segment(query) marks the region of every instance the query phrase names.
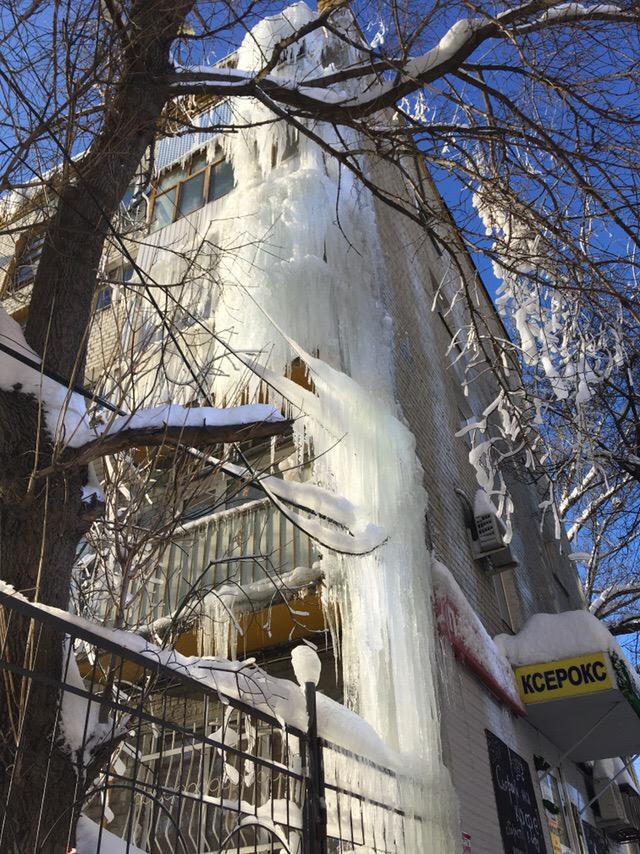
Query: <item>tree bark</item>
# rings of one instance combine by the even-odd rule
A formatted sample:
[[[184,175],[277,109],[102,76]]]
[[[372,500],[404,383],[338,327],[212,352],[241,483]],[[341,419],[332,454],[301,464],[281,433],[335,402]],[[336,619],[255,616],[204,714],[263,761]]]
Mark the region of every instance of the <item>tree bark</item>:
[[[189,0],[141,0],[133,5],[120,56],[113,58],[113,67],[121,66],[105,110],[103,125],[87,155],[75,165],[67,162],[68,179],[59,188],[55,212],[49,222],[31,299],[25,336],[45,365],[73,381],[82,377],[98,267],[112,219],[155,133],[170,90],[156,82],[170,71],[169,49],[193,3]],[[0,571],[2,578],[31,599],[67,609],[72,568],[78,542],[90,523],[83,516],[81,491],[86,469],[56,470],[45,479],[31,479],[34,468],[48,468],[54,463],[54,449],[42,426],[38,401],[18,391],[0,391]],[[56,723],[59,689],[4,671],[0,694],[0,828],[4,827],[0,850],[14,854],[38,851],[63,854],[73,842],[78,809],[74,805],[85,785],[64,748],[57,741]],[[49,628],[30,632],[29,622],[13,614],[1,656],[14,666],[31,668],[55,680],[61,678],[63,639]]]

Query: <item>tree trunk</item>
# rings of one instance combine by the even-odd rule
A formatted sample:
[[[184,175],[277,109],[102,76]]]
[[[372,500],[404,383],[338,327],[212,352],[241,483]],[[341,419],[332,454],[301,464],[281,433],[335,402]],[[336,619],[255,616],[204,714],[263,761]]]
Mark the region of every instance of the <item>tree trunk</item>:
[[[113,62],[118,80],[108,100],[103,125],[88,154],[76,165],[68,166],[69,179],[59,188],[56,210],[48,226],[31,299],[25,336],[47,367],[72,380],[82,379],[97,271],[111,221],[149,145],[153,141],[169,91],[155,81],[169,70],[169,49],[192,3],[175,0],[149,0],[132,4],[128,42]],[[77,544],[89,523],[83,517],[81,486],[87,474],[81,469],[33,480],[32,471],[50,466],[56,460],[50,437],[41,428],[37,401],[17,391],[0,391],[0,576],[31,599],[66,609],[68,605],[71,575]],[[82,796],[83,777],[75,773],[70,756],[56,741],[55,724],[60,691],[32,680],[28,694],[20,694],[28,680],[4,670],[0,694],[0,851],[13,854],[37,851],[62,854],[73,844],[77,802]],[[14,666],[29,666],[53,679],[61,678],[63,639],[49,628],[30,633],[29,622],[13,613],[1,655]]]
[[[0,486],[0,556],[3,578],[28,596],[67,609],[71,571],[78,539],[83,533],[79,512],[81,504],[81,473],[68,477],[52,477],[37,483],[32,494],[28,493],[28,484],[35,460],[34,437],[38,436],[38,406],[35,400],[19,393],[0,391],[0,447],[2,451]],[[51,844],[44,844],[40,850],[55,852],[66,851],[66,839],[71,821],[61,818],[75,799],[76,774],[68,755],[54,744],[53,731],[59,692],[47,685],[4,671],[0,704],[0,804],[6,805],[6,817],[0,850],[14,853],[36,850],[36,833],[41,829],[41,838],[55,825],[61,834],[52,833]],[[61,676],[63,637],[48,627],[33,626],[33,635],[29,644],[30,622],[16,613],[5,612],[1,648],[3,658],[14,666],[31,668],[56,680]],[[47,437],[42,430],[40,436],[44,455],[51,456]]]

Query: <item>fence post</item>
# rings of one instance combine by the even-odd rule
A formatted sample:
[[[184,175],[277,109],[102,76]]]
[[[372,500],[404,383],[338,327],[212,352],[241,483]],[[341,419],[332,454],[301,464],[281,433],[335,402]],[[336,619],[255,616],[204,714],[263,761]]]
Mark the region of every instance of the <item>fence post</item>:
[[[316,688],[315,682],[304,682],[305,694],[308,717],[308,765],[307,796],[305,800],[305,814],[306,818],[304,836],[306,837],[305,854],[327,854],[327,820],[322,757],[322,748],[318,737],[317,728]]]

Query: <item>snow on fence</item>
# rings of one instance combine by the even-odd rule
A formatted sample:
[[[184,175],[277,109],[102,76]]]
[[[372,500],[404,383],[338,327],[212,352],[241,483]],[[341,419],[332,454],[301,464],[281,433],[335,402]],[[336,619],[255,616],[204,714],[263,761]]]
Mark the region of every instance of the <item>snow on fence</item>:
[[[401,781],[394,771],[318,736],[315,683],[306,681],[304,691],[285,680],[255,681],[256,703],[244,703],[253,670],[222,659],[198,659],[198,677],[170,650],[135,649],[122,642],[124,634],[87,626],[87,622],[31,603],[4,586],[0,588],[0,669],[8,702],[0,706],[4,739],[0,747],[0,851],[155,854],[221,852],[289,852],[293,854],[331,854],[344,851],[403,852],[413,822],[398,808]],[[264,710],[295,694],[306,710],[306,729],[287,723],[282,714]],[[208,665],[216,674],[231,696],[217,690],[201,674]],[[321,724],[326,699],[318,702]]]

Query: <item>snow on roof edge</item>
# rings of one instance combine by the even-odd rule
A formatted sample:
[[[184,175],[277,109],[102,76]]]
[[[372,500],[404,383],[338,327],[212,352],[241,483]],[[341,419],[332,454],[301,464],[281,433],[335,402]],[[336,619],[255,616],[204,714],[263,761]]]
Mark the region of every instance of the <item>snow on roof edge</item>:
[[[513,708],[521,708],[522,704],[519,696],[513,671],[510,663],[503,653],[495,644],[449,569],[440,561],[434,558],[432,565],[433,569],[433,585],[436,602],[446,598],[456,610],[456,624],[455,631],[464,645],[510,700]]]

